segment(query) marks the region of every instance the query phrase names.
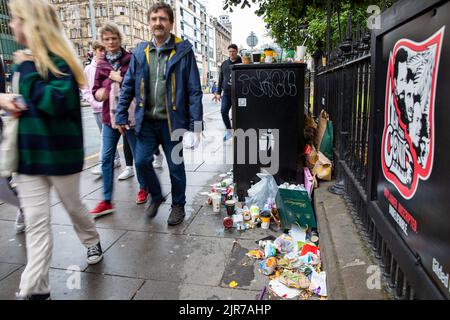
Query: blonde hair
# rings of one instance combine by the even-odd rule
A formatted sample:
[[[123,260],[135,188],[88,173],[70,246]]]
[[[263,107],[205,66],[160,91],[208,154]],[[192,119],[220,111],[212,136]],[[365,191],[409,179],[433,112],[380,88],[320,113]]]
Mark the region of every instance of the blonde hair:
[[[104,33],[109,32],[110,32],[118,36],[121,43],[122,43],[123,36],[120,30],[118,25],[114,23],[109,21],[110,22],[106,22],[99,30],[100,40],[103,41],[103,37]]]
[[[27,42],[27,46],[32,52],[37,70],[44,79],[48,78],[49,71],[56,76],[61,76],[66,75],[57,68],[50,58],[49,54],[52,53],[63,59],[68,65],[74,75],[75,79],[79,86],[83,86],[85,83],[82,64],[76,55],[72,44],[68,38],[65,32],[54,8],[45,0],[10,0],[9,5],[10,13],[23,20],[23,32],[26,37]]]

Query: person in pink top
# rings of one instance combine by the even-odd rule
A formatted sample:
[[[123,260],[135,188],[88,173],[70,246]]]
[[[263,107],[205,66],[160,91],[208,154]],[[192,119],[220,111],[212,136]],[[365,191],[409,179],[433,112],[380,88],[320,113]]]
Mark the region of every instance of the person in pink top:
[[[81,91],[83,99],[90,104],[95,119],[101,135],[102,129],[102,118],[101,120],[102,113],[103,103],[96,100],[92,93],[92,90],[94,85],[97,66],[97,63],[103,59],[105,55],[105,48],[102,43],[98,41],[94,41],[92,45],[93,57],[91,63],[85,67],[84,74],[87,84]],[[97,175],[101,175],[102,173],[101,169],[102,157],[101,151],[102,149],[102,139],[100,145],[99,160],[97,165],[91,172],[92,174]],[[115,154],[114,165],[114,169],[121,166],[120,160],[120,156],[117,150]]]

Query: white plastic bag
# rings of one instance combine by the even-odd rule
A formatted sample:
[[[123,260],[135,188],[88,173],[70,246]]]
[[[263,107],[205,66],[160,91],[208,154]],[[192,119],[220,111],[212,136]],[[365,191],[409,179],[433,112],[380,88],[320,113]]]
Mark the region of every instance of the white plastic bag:
[[[18,165],[18,136],[19,118],[9,116],[3,118],[4,123],[1,142],[0,145],[0,176],[7,177],[11,176],[13,172],[16,172]]]
[[[268,200],[270,198],[275,199],[278,191],[278,186],[273,176],[267,173],[260,173],[256,175],[262,180],[252,186],[248,191],[248,197],[246,197],[246,204],[249,208],[250,206],[255,205],[262,209]]]

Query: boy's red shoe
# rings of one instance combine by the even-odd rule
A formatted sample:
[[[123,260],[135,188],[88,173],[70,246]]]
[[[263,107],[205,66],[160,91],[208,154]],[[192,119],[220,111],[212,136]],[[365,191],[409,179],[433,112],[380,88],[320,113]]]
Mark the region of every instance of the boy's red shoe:
[[[148,200],[148,191],[147,193],[144,189],[140,189],[138,193],[136,203],[139,204],[143,204],[147,202]]]
[[[105,201],[101,201],[94,209],[90,211],[90,214],[95,218],[109,214],[113,212],[114,210],[112,203],[108,203]]]

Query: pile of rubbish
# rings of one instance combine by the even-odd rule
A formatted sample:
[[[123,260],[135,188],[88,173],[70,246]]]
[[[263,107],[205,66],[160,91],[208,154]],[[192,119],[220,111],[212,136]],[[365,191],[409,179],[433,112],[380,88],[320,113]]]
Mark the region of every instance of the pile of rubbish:
[[[218,215],[225,206],[227,215],[223,221],[225,230],[235,228],[240,231],[250,230],[255,228],[270,229],[277,231],[288,230],[277,238],[270,236],[259,241],[258,247],[248,252],[247,256],[257,260],[260,272],[269,277],[270,281],[261,294],[262,297],[267,290],[275,296],[284,299],[299,299],[306,300],[315,297],[319,299],[326,299],[327,294],[326,283],[326,274],[322,269],[318,234],[316,225],[309,226],[290,221],[289,229],[285,228],[287,217],[280,212],[277,204],[284,205],[283,200],[290,200],[279,195],[284,193],[299,194],[304,194],[305,202],[311,206],[311,198],[314,185],[309,169],[305,167],[305,184],[297,185],[285,183],[278,186],[273,176],[265,173],[258,174],[260,181],[248,190],[248,197],[241,204],[236,196],[233,181],[233,171],[220,175],[221,181],[211,185],[211,191],[208,195],[208,203],[213,207],[213,211]]]
[[[240,202],[234,191],[235,190],[235,186],[233,182],[233,172],[231,171],[227,173],[219,176],[223,179],[219,182],[211,185],[211,191],[208,195],[208,204],[212,206],[214,213],[219,214],[222,210],[222,208],[226,208],[227,216],[224,218],[223,223],[225,229],[230,229],[235,228],[240,231],[242,231],[257,228],[269,229],[271,221],[272,219],[275,223],[278,231],[280,225],[275,202],[275,196],[267,198],[265,202],[262,204],[253,203],[249,205]]]
[[[246,255],[259,261],[259,269],[261,273],[269,277],[270,281],[268,285],[263,291],[267,289],[275,296],[283,299],[297,299],[306,300],[310,299],[314,296],[320,299],[326,299],[327,294],[326,279],[326,274],[322,269],[318,233],[314,230],[307,230],[295,225],[289,232],[289,234],[282,234],[277,238],[272,240],[271,237],[259,241],[259,247],[249,251]]]

